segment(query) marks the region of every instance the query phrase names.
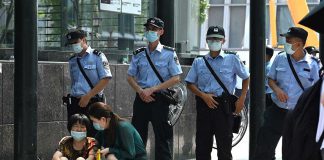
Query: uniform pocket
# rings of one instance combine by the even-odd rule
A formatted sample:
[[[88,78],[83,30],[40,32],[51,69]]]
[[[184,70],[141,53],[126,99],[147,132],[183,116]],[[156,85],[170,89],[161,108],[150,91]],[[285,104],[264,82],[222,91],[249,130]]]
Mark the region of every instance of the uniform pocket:
[[[96,69],[96,65],[85,65],[84,68],[85,69],[91,70]]]
[[[160,63],[162,62],[158,63],[157,62],[156,67],[158,71],[162,77],[165,77],[169,75],[168,68],[168,67],[167,63]]]
[[[289,74],[287,74],[287,68],[279,67],[276,68],[277,73],[277,77],[276,77],[279,82],[287,82],[289,79]]]
[[[299,72],[297,73],[300,80],[304,86],[305,87],[306,87],[310,86],[313,80],[311,78],[310,72],[304,71]]]
[[[218,76],[221,77],[222,80],[226,82],[223,83],[227,82],[230,82],[231,80],[232,78],[233,80],[233,73],[231,69],[227,67],[223,66],[220,70],[221,75]]]

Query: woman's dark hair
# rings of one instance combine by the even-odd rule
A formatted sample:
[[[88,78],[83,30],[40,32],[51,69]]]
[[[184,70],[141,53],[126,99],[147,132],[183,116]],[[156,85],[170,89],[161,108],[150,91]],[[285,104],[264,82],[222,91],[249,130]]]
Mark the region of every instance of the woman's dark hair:
[[[86,115],[82,114],[75,114],[73,115],[69,118],[69,120],[67,126],[68,131],[71,132],[71,130],[73,126],[73,125],[78,123],[82,125],[85,125],[87,129],[87,131],[90,125],[90,121]]]
[[[111,118],[109,125],[109,128],[105,130],[105,143],[110,147],[114,145],[116,136],[116,129],[119,121],[123,121],[125,119],[120,118],[117,114],[113,113],[112,108],[112,107],[104,103],[100,102],[97,102],[89,106],[88,115],[98,119],[102,118],[100,117]]]

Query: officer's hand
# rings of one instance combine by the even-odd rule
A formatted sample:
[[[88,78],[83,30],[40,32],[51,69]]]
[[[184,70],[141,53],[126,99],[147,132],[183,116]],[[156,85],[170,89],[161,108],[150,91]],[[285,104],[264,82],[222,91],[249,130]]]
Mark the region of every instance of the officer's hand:
[[[276,89],[276,94],[278,99],[282,102],[286,103],[288,99],[288,96],[283,90],[279,89],[277,91]]]
[[[89,95],[83,95],[85,96],[81,96],[79,103],[79,106],[82,107],[86,107],[88,104],[91,98],[92,97],[87,96]]]
[[[217,108],[217,107],[219,103],[212,97],[216,97],[212,94],[206,94],[204,93],[202,97],[202,98],[209,108],[213,109]]]
[[[147,97],[152,95],[155,91],[153,88],[147,88],[143,90],[142,94],[143,94]]]
[[[244,97],[240,97],[235,103],[236,108],[235,113],[238,114],[240,113],[244,106],[245,98]]]
[[[102,149],[100,152],[103,158],[104,157],[109,153],[109,148],[104,148],[106,149]]]
[[[150,95],[154,95],[155,94],[148,95],[150,96],[146,96],[144,92],[144,90],[143,90],[139,92],[139,95],[142,100],[147,103],[154,101],[155,101],[155,99]]]

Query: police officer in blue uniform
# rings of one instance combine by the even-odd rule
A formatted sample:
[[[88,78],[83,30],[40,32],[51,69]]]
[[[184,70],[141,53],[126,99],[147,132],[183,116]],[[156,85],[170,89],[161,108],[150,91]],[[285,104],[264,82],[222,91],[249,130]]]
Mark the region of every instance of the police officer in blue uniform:
[[[266,58],[265,71],[266,75],[269,73],[271,67],[271,63],[270,61],[272,57],[274,52],[273,48],[267,47],[266,48]],[[265,86],[266,102],[266,107],[271,105],[272,102],[271,97],[272,90],[271,89],[269,86],[268,82],[268,78],[266,77],[265,82]]]
[[[162,91],[180,82],[180,75],[182,72],[177,55],[173,48],[165,46],[160,43],[160,36],[162,36],[164,32],[164,22],[155,16],[154,18],[149,18],[144,25],[146,30],[145,35],[146,38],[149,43],[147,47],[141,48],[135,51],[131,63],[129,67],[127,80],[130,85],[136,92],[136,97],[133,106],[133,114],[132,123],[139,133],[145,145],[148,137],[148,123],[151,122],[152,124],[155,136],[155,159],[160,160],[172,160],[173,142],[173,129],[171,125],[169,125],[168,120],[169,103],[161,98],[161,91]],[[146,51],[164,81],[162,84],[150,65],[146,55]]]
[[[69,59],[69,65],[71,80],[71,92],[68,98],[67,103],[68,119],[72,115],[76,113],[81,113],[87,115],[87,110],[89,105],[95,102],[100,101],[104,101],[104,97],[103,92],[104,88],[108,85],[109,80],[112,76],[107,58],[106,58],[105,54],[88,46],[86,39],[87,34],[86,31],[75,29],[77,30],[72,30],[66,35],[67,41],[67,45],[71,46],[75,54]],[[91,84],[89,84],[83,74],[78,65],[78,60],[80,61],[81,67],[88,78]],[[89,132],[87,130],[88,135],[94,137],[95,135],[95,131],[92,127]],[[90,86],[92,84],[93,88]]]
[[[194,61],[185,79],[188,89],[192,91],[196,96],[196,107],[197,111],[196,128],[196,160],[210,160],[214,134],[216,138],[218,159],[225,160],[231,160],[232,156],[231,151],[233,134],[232,136],[233,116],[224,112],[226,109],[222,99],[222,95],[224,91],[217,81],[215,79],[206,65],[202,57],[198,57]],[[233,94],[235,87],[237,74],[242,80],[242,94],[236,102],[236,113],[239,113],[243,109],[248,89],[249,81],[249,74],[237,55],[233,54],[225,54],[221,47],[225,41],[225,34],[224,29],[220,26],[210,26],[207,32],[206,40],[210,51],[205,57],[216,74],[224,84],[230,93]]]
[[[274,60],[268,74],[268,79],[269,85],[273,91],[271,97],[273,101],[272,105],[267,108],[264,114],[264,123],[258,133],[256,150],[254,156],[254,160],[270,160],[275,158],[275,150],[282,133],[286,115],[288,110],[293,110],[299,97],[303,92],[303,90],[294,76],[288,62],[287,57],[289,56],[297,75],[301,82],[302,86],[306,89],[313,85],[319,78],[318,69],[309,55],[305,52],[304,48],[308,34],[304,29],[297,27],[290,27],[288,32],[280,35],[286,38],[286,42],[284,48],[285,52],[278,54]]]
[[[323,66],[322,65],[320,59],[318,58],[320,51],[319,53],[319,49],[318,51],[315,46],[307,46],[309,47],[305,47],[305,49],[310,56],[311,54],[311,57],[316,65],[317,65],[319,69]]]

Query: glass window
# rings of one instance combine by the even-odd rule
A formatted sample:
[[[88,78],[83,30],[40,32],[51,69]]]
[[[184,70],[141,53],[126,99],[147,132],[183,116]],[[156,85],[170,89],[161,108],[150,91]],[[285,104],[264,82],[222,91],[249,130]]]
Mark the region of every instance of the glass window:
[[[224,0],[210,0],[209,3],[212,4],[224,4]]]
[[[213,26],[218,25],[223,26],[224,11],[224,7],[210,7],[208,15],[208,24],[209,26]]]
[[[290,12],[287,6],[285,5],[281,6],[277,6],[277,28],[278,44],[284,44],[285,42],[285,38],[280,36],[281,33],[283,33],[287,32],[289,28],[294,26],[293,20],[292,20]]]
[[[231,3],[234,4],[246,4],[246,0],[231,0]]]
[[[270,43],[270,35],[271,37],[270,32],[270,16],[269,11],[269,7],[267,4],[266,9],[266,21],[265,19],[266,27],[266,38],[267,42],[266,40],[266,45],[269,45]]]
[[[315,3],[319,3],[321,1],[319,0],[307,0],[307,2]]]
[[[229,48],[242,48],[243,44],[244,31],[245,27],[245,18],[246,12],[245,14],[246,7],[236,6],[230,8],[230,14],[231,16],[230,23]]]

